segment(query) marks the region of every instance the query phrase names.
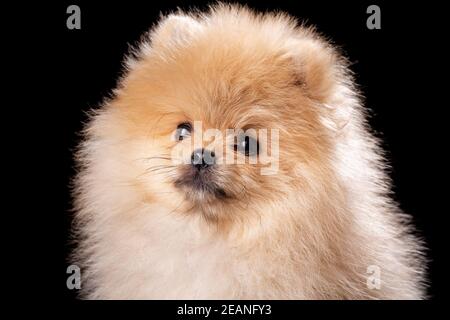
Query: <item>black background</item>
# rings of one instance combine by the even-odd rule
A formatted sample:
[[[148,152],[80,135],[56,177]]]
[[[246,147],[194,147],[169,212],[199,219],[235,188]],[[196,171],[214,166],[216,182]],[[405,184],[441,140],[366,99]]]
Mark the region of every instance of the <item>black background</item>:
[[[443,39],[437,34],[437,13],[444,9],[435,4],[416,4],[405,2],[366,1],[349,2],[311,1],[246,1],[250,7],[260,10],[283,10],[313,25],[343,50],[350,60],[367,107],[371,109],[370,123],[382,142],[392,167],[391,174],[396,199],[403,210],[413,216],[413,221],[428,247],[430,294],[431,299],[442,298],[444,284],[442,216],[446,214],[445,208],[439,205],[442,195],[437,195],[441,188],[437,183],[443,176],[443,168],[437,159],[442,158],[444,145],[438,141],[438,121],[443,115],[443,105],[437,97],[437,75],[442,70],[436,63]],[[40,180],[34,182],[35,193],[30,201],[39,208],[39,223],[44,225],[38,232],[45,245],[32,241],[27,246],[27,253],[39,252],[39,264],[45,270],[40,279],[41,283],[34,296],[39,297],[45,292],[45,296],[60,299],[75,299],[76,293],[66,288],[71,217],[70,179],[74,175],[72,153],[78,141],[77,133],[86,119],[85,111],[98,105],[114,86],[121,71],[121,64],[130,44],[136,43],[142,34],[155,24],[161,12],[167,13],[179,7],[186,9],[191,7],[206,8],[207,2],[183,1],[165,1],[160,3],[147,1],[73,1],[39,4],[39,24],[29,25],[31,31],[23,33],[17,40],[26,39],[32,48],[32,62],[40,71],[24,78],[25,84],[39,85],[38,93],[43,105],[29,105],[29,115],[39,128],[36,134],[42,135],[41,143],[31,142],[29,152],[39,156]],[[66,25],[66,7],[75,3],[81,7],[81,30],[67,30]],[[372,3],[381,7],[381,30],[367,30],[366,25],[366,9]],[[27,260],[37,260],[33,254]]]

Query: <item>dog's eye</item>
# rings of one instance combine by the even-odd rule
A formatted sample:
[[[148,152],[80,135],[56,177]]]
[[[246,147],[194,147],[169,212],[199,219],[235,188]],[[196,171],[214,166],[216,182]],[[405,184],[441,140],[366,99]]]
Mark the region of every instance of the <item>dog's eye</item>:
[[[235,151],[237,151],[243,154],[245,154],[245,156],[254,156],[258,154],[259,152],[259,144],[257,140],[252,137],[247,135],[239,136],[237,138],[237,143],[234,147]]]
[[[185,137],[190,136],[192,129],[192,128],[191,124],[186,122],[187,123],[182,123],[178,125],[175,136],[175,138],[178,142],[179,141],[183,140]]]

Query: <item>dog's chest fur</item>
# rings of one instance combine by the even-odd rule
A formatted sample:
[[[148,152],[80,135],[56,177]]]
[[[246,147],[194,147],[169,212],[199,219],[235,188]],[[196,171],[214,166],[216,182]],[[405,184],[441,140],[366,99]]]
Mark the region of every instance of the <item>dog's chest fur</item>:
[[[248,278],[248,266],[245,261],[238,257],[239,251],[222,238],[214,235],[214,228],[208,228],[200,219],[167,214],[164,209],[152,207],[138,213],[139,217],[136,221],[127,225],[122,225],[115,230],[110,230],[109,237],[114,234],[113,239],[103,240],[114,246],[114,250],[106,250],[99,256],[97,261],[110,263],[112,265],[96,265],[102,269],[99,273],[108,273],[100,277],[106,284],[99,287],[106,288],[104,292],[97,292],[100,296],[113,298],[176,299],[208,299],[240,296],[243,292],[238,292],[236,284],[241,280]]]

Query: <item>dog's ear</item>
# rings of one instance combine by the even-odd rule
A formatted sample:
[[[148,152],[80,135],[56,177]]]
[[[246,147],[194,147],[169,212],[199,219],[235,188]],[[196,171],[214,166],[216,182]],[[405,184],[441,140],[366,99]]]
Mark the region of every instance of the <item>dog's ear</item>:
[[[336,84],[339,78],[340,66],[338,56],[332,47],[323,41],[313,35],[310,34],[306,35],[300,35],[294,38],[290,43],[291,61],[293,61],[293,65],[296,83],[304,88],[308,96],[321,102],[325,102],[330,95]]]
[[[171,14],[161,20],[161,21],[156,28],[152,33],[151,38],[153,46],[167,45],[182,44],[188,41],[198,32],[202,29],[200,23],[193,18],[187,15],[179,13],[181,14]]]

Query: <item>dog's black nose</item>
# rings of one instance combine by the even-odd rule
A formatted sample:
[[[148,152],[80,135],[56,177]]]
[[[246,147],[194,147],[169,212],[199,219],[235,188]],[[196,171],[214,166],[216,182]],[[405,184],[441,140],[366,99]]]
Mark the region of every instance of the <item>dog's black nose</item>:
[[[201,149],[195,149],[191,156],[191,163],[196,169],[201,170],[213,165],[215,162],[215,155],[214,151],[211,151],[203,148]]]

